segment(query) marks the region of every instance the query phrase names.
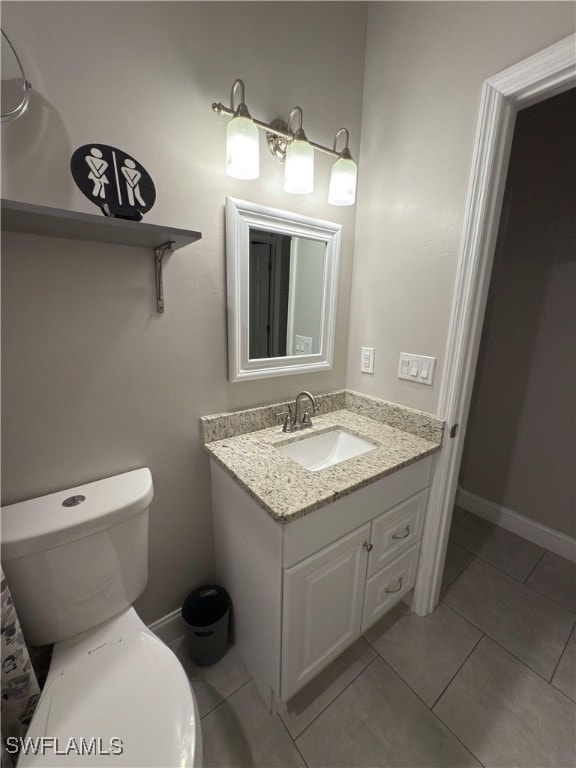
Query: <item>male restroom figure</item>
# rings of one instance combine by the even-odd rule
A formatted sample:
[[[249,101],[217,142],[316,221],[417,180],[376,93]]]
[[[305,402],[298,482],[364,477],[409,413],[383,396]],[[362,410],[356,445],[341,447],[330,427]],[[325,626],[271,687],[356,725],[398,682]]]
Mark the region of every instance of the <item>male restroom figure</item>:
[[[147,205],[141,196],[138,183],[142,175],[136,168],[136,163],[131,159],[129,158],[124,161],[124,165],[121,170],[126,180],[129,203],[133,208],[135,205],[135,199],[144,207]]]
[[[102,151],[95,147],[90,150],[91,155],[84,157],[90,169],[88,176],[94,183],[94,187],[92,193],[93,197],[99,197],[105,200],[106,194],[106,189],[105,185],[109,183],[104,171],[108,168],[108,163],[102,157]]]

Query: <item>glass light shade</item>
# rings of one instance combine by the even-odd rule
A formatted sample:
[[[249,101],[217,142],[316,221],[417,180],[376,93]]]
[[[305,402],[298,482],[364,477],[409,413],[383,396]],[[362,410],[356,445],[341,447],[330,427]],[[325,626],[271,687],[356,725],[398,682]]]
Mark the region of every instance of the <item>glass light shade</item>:
[[[314,151],[308,141],[295,139],[287,146],[284,182],[284,191],[295,194],[307,194],[313,192],[314,178]]]
[[[226,161],[226,172],[229,176],[240,179],[255,179],[259,177],[259,140],[258,129],[251,119],[237,115],[229,121],[227,128]]]
[[[355,162],[351,159],[339,158],[334,164],[332,168],[329,190],[328,202],[333,205],[341,205],[339,206],[351,205],[355,204],[357,173],[357,167]]]

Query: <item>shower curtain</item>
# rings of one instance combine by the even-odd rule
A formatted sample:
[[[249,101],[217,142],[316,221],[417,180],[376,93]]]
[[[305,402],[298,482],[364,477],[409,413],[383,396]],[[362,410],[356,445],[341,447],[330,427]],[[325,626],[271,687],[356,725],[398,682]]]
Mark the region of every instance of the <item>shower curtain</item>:
[[[2,749],[1,768],[8,768],[16,763],[17,756],[7,753],[5,740],[9,737],[20,737],[25,735],[40,694],[40,689],[20,626],[9,588],[0,565],[1,581],[1,657],[2,662],[1,685]]]

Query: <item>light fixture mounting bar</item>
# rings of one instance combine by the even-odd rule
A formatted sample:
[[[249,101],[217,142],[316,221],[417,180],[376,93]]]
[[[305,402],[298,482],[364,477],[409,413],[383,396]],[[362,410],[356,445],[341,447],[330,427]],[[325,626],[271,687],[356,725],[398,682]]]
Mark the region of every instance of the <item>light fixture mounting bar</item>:
[[[279,129],[274,123],[267,123],[252,117],[253,123],[261,130],[275,135],[287,141],[293,141],[294,135],[292,132]],[[229,117],[236,117],[236,112],[221,103],[213,103],[212,108],[215,113],[219,115],[225,115]],[[341,153],[331,148],[326,147],[310,140],[308,142],[314,149],[334,157],[339,157]]]

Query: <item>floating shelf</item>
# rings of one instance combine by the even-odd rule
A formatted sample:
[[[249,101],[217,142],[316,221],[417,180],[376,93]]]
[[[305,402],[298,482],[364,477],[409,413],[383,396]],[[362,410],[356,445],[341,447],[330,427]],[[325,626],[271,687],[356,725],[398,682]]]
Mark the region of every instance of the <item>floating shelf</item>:
[[[202,238],[200,232],[169,227],[104,216],[71,211],[8,200],[1,200],[2,223],[2,230],[56,237],[148,248],[153,249],[156,275],[157,309],[160,313],[164,311],[162,275],[162,259],[167,252],[177,250]]]

